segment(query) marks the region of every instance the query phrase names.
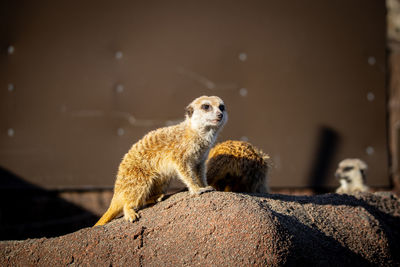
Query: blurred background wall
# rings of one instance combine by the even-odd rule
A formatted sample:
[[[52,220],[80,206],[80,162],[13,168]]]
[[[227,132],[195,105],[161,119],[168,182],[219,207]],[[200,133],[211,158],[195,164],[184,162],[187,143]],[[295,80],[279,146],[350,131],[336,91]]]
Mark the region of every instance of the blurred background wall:
[[[389,154],[391,157],[390,171],[392,184],[396,191],[400,193],[400,0],[387,0],[387,23],[388,45],[388,64],[389,68],[388,75],[388,84],[389,90],[388,94],[389,132]]]
[[[130,1],[17,1],[4,0],[0,12],[0,156],[2,201],[0,205],[1,239],[56,235],[91,225],[109,204],[118,164],[131,145],[150,130],[179,122],[183,119],[184,107],[193,99],[201,95],[217,95],[224,99],[229,113],[229,121],[219,139],[239,139],[248,141],[270,154],[274,164],[270,174],[270,185],[276,193],[282,190],[310,190],[314,192],[331,192],[338,184],[333,175],[338,162],[347,157],[360,157],[369,165],[368,184],[376,188],[390,188],[394,183],[391,177],[396,177],[389,152],[396,155],[397,126],[399,78],[399,55],[394,52],[395,40],[387,51],[387,11],[384,1],[367,0],[337,1]],[[400,28],[393,26],[394,36],[398,35]]]

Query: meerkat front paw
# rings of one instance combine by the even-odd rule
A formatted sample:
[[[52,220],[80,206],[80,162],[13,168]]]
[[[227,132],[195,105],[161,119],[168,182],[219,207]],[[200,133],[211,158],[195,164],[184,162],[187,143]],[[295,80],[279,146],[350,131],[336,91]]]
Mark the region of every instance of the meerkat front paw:
[[[128,209],[130,210],[125,210],[124,213],[124,218],[126,221],[133,222],[139,219],[139,214],[132,209]]]
[[[162,201],[164,199],[165,195],[163,194],[161,194],[156,200],[157,203]]]
[[[164,194],[162,194],[154,196],[147,200],[146,201],[146,205],[148,205],[157,204],[157,203],[162,201],[165,196]]]

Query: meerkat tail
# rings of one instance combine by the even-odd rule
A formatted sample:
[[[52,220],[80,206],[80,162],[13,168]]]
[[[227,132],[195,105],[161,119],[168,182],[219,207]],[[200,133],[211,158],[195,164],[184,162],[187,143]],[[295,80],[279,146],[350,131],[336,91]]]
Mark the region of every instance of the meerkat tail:
[[[122,204],[118,202],[113,198],[111,202],[110,206],[104,214],[94,226],[104,225],[105,224],[110,221],[114,218],[120,213],[121,213],[123,209],[123,205]]]

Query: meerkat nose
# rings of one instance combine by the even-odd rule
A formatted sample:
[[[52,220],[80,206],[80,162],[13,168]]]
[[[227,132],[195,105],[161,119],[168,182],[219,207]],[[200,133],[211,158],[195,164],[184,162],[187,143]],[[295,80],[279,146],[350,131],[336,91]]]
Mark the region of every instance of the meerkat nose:
[[[217,115],[218,119],[222,119],[223,117],[223,113],[218,113]]]

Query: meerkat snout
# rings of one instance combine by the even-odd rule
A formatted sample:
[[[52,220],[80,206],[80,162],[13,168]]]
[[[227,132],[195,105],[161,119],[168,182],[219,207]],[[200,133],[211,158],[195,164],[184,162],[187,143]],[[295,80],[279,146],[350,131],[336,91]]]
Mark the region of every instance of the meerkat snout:
[[[365,185],[366,177],[367,164],[363,161],[359,159],[345,159],[340,162],[337,169],[335,173],[335,177],[339,180],[341,186],[337,188],[336,193],[344,193],[349,194],[357,192],[366,192],[370,189]]]
[[[223,117],[223,113],[221,112],[220,112],[218,114],[217,112],[217,117],[220,121]]]

